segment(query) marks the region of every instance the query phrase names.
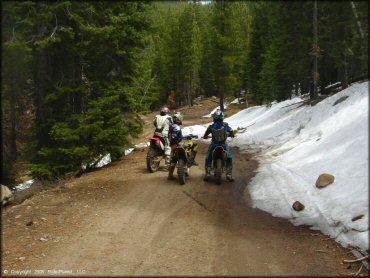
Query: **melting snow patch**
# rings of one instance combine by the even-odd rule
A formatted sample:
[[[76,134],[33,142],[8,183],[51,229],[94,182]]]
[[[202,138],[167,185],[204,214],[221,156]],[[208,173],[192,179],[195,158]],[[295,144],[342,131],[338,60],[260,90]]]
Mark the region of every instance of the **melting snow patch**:
[[[235,99],[229,103],[232,104],[244,104],[245,102],[240,100],[243,98],[238,99],[237,97],[236,99]]]
[[[135,148],[130,148],[126,150],[125,149],[124,155],[125,153],[125,156],[131,153],[134,149]]]
[[[148,147],[149,145],[150,147],[150,142],[148,142],[142,143],[144,142],[140,143],[134,146],[134,150],[140,150]]]
[[[111,161],[111,156],[112,155],[108,154],[104,156],[94,161],[97,161],[98,160],[98,161],[95,166],[94,168],[100,168],[110,163]],[[80,167],[84,170],[86,170],[86,168],[87,168],[85,164],[84,164]],[[92,167],[95,163],[96,162],[92,162],[91,164],[90,162],[90,167]]]
[[[31,187],[31,186],[35,181],[36,180],[32,179],[17,185],[16,187],[15,185],[15,191],[19,191],[27,189]]]
[[[110,163],[111,161],[111,156],[112,155],[108,154],[106,155],[100,159],[98,163],[96,164],[95,168],[100,168]]]

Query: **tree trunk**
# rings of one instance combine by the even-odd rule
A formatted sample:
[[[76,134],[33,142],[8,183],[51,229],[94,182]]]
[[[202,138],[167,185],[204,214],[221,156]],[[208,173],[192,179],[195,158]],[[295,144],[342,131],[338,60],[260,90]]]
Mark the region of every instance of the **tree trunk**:
[[[193,100],[195,95],[196,87],[196,83],[197,85],[196,79],[195,70],[192,70],[191,75],[191,87],[190,102],[190,106],[193,106],[194,105]]]
[[[17,149],[16,140],[17,140],[16,125],[17,121],[16,116],[16,107],[15,109],[16,104],[16,100],[14,88],[14,84],[13,84],[11,89],[10,96],[10,121],[11,125],[9,137],[10,148],[9,151],[10,157],[12,161],[16,161],[17,157]]]
[[[36,64],[35,79],[35,88],[36,86],[35,94],[36,122],[38,127],[43,127],[46,122],[46,108],[44,104],[44,98],[46,95],[46,86],[47,66],[47,56],[44,49],[40,51],[38,51],[36,60],[37,60]],[[45,145],[41,142],[44,142],[46,135],[43,131],[43,128],[38,128],[37,133],[38,142],[41,146]]]
[[[314,0],[313,17],[313,35],[314,39],[313,48],[314,61],[313,72],[313,93],[311,98],[316,98],[318,94],[317,88],[319,75],[318,74],[318,35],[317,30],[318,26],[317,17],[317,0]]]
[[[82,72],[79,57],[74,57],[73,62],[73,85],[75,88],[80,86],[82,81]],[[73,109],[75,113],[81,113],[83,109],[82,106],[82,101],[83,93],[78,91],[78,92],[75,93],[73,97],[74,99],[74,105]]]
[[[48,54],[46,49],[39,46],[34,46],[33,50],[35,58],[35,68],[34,72],[35,92],[34,100],[35,108],[35,120],[37,143],[37,149],[46,146],[48,141],[48,130],[46,126],[46,114],[47,108],[44,104],[44,97],[46,96],[47,84],[47,77],[51,75],[48,70],[49,66],[48,61]],[[45,26],[41,23],[37,23],[37,33],[39,34],[43,33]],[[46,3],[39,1],[41,2],[37,2],[37,12],[43,12],[43,8]]]
[[[224,111],[224,94],[220,92],[220,110],[223,111]]]
[[[191,102],[192,89],[191,78],[189,82],[187,82],[188,86],[187,91],[187,102],[188,106],[191,106],[192,105]]]
[[[340,70],[340,74],[339,78],[341,82],[341,88],[344,89],[348,87],[348,70],[347,59],[347,55],[344,55],[344,64],[341,68]]]
[[[184,106],[188,104],[187,101],[188,101],[187,92],[188,88],[187,87],[187,83],[185,82],[183,83],[182,98],[183,104]]]
[[[223,111],[224,111],[224,86],[219,86],[218,89],[219,90],[218,94],[220,101],[220,110]],[[222,80],[221,83],[223,82]]]
[[[362,56],[365,56],[367,52],[366,51],[366,41],[363,29],[361,23],[361,22],[358,17],[357,10],[357,9],[353,1],[351,1],[351,5],[354,16],[356,20],[357,26],[358,31],[362,40],[361,47]],[[367,73],[363,70],[361,71],[362,75],[364,75]]]
[[[355,17],[358,29],[359,35],[360,33],[361,38],[363,41],[364,42],[365,42],[365,38],[363,29],[362,28],[360,20],[359,20],[356,7],[353,1],[351,1],[351,5],[353,13],[354,13],[354,17]]]

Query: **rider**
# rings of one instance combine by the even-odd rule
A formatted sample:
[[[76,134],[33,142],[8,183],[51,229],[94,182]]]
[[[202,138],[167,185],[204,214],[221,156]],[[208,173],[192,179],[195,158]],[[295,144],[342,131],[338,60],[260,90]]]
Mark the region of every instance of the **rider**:
[[[173,161],[172,156],[174,152],[173,152],[181,141],[187,137],[182,135],[182,131],[180,125],[182,125],[183,117],[183,115],[179,112],[178,112],[173,115],[172,120],[173,118],[173,123],[170,127],[169,131],[169,135],[171,148],[171,162],[169,170],[168,179],[172,179],[174,170],[175,169],[176,161]],[[192,150],[190,153],[190,161],[191,165],[198,165],[198,164],[195,160],[196,155],[198,150],[198,145],[194,142],[192,146]]]
[[[227,153],[226,170],[227,174],[226,177],[228,181],[234,181],[232,174],[232,154],[229,147],[226,143],[227,136],[233,137],[235,136],[234,131],[228,124],[223,122],[224,118],[224,115],[222,111],[218,109],[213,114],[213,124],[209,125],[203,137],[205,139],[207,139],[209,134],[212,134],[212,141],[207,153],[205,163],[206,173],[204,179],[206,182],[210,177],[212,158],[212,152],[216,146],[222,146],[226,149]]]
[[[170,109],[166,107],[162,107],[160,111],[160,115],[156,115],[155,119],[154,119],[153,123],[156,128],[154,134],[156,136],[163,138],[164,142],[165,165],[165,166],[168,170],[170,163],[170,159],[171,151],[169,139],[169,129],[172,124],[172,117],[168,114],[170,114]]]

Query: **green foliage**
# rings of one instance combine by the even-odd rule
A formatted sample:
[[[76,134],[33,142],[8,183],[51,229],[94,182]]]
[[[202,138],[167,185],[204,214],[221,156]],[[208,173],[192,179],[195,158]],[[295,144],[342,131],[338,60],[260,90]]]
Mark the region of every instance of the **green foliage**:
[[[157,84],[152,70],[154,42],[149,31],[153,17],[149,8],[150,4],[143,2],[86,2],[65,1],[61,2],[6,2],[4,14],[5,19],[3,50],[6,56],[2,66],[5,70],[3,76],[6,81],[3,85],[4,92],[21,94],[27,79],[31,79],[34,86],[31,91],[35,107],[35,140],[32,144],[36,154],[32,160],[30,167],[33,176],[42,179],[51,180],[61,176],[72,175],[81,171],[81,164],[88,165],[96,162],[97,158],[110,153],[113,160],[118,159],[130,144],[128,136],[141,131],[140,123],[135,117],[135,112],[148,111],[153,103],[157,101],[159,93],[153,90]],[[9,102],[9,107],[16,105]]]
[[[257,2],[251,4],[252,14],[248,46],[248,52],[246,60],[244,82],[255,102],[260,104],[276,100],[280,101],[291,97],[292,91],[296,94],[300,91],[302,93],[308,93],[312,87],[312,65],[313,57],[311,53],[313,44],[312,25],[313,2],[299,2],[291,1],[289,2]],[[320,87],[324,87],[340,80],[345,87],[349,78],[367,74],[367,67],[361,57],[369,57],[363,50],[368,40],[361,40],[358,35],[357,24],[349,2],[326,2],[318,1],[319,46],[321,50],[319,62]],[[365,23],[368,18],[368,13],[358,10],[363,27],[369,25]],[[364,6],[369,4],[354,2],[359,6]]]

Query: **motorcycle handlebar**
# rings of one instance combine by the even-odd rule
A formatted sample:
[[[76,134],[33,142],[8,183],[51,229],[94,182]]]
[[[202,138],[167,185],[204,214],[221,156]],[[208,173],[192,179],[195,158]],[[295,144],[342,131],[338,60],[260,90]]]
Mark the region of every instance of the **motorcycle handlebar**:
[[[235,130],[233,135],[232,136],[230,132],[229,134],[228,132],[227,137],[235,138],[235,132],[236,134]],[[206,137],[201,137],[204,139],[209,139],[209,135]]]
[[[189,134],[191,135],[184,136],[184,138],[189,140],[194,139],[198,139],[198,135],[197,135]]]

